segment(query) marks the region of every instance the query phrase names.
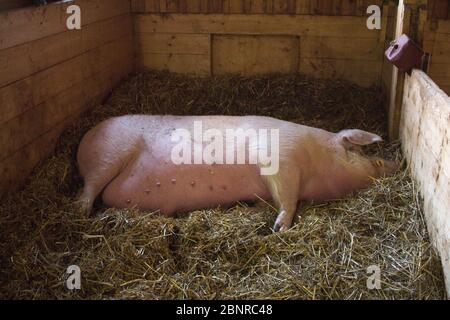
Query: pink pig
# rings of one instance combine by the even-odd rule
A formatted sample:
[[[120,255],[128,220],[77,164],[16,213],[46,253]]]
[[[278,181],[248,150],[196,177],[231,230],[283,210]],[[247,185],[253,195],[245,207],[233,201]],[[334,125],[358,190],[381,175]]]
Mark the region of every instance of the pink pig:
[[[94,201],[101,192],[104,204],[118,208],[129,208],[134,207],[144,210],[159,210],[168,216],[177,211],[188,211],[229,205],[239,201],[262,199],[273,199],[280,211],[274,227],[275,232],[290,229],[299,201],[324,201],[340,198],[353,191],[367,187],[374,178],[393,174],[398,168],[396,163],[378,158],[365,156],[360,147],[382,141],[378,135],[359,130],[346,130],[336,133],[267,117],[255,116],[157,116],[135,115],[114,118],[104,121],[87,133],[82,140],[78,152],[78,166],[85,183],[80,200],[83,210],[90,213]],[[226,139],[210,154],[216,157],[213,162],[197,158],[203,154],[194,151],[206,150],[213,139],[200,140],[194,126],[201,122],[203,132],[212,132],[218,137],[221,133],[225,138],[229,130],[258,133],[267,130],[267,139]],[[185,140],[193,143],[193,149],[180,147],[181,132],[188,135]],[[250,153],[267,155],[277,150],[269,162],[261,157],[250,160]],[[248,155],[244,162],[230,163],[226,158],[237,160],[240,151]],[[179,155],[184,156],[185,162],[179,163]],[[278,139],[269,140],[273,136]]]

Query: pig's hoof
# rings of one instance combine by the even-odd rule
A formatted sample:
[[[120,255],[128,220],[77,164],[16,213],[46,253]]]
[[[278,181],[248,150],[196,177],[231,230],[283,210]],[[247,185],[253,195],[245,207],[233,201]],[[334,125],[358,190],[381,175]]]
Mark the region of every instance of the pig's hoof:
[[[274,231],[277,232],[282,232],[287,231],[290,227],[290,225],[283,224],[282,222],[276,222],[273,228]]]
[[[89,216],[91,212],[92,208],[92,203],[90,200],[86,199],[80,199],[80,200],[76,202],[76,207],[77,205],[78,210],[82,215]]]

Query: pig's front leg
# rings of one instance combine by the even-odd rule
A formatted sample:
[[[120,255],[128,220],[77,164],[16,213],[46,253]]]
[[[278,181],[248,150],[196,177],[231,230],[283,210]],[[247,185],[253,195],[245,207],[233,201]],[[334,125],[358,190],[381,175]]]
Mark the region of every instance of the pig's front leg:
[[[291,226],[296,212],[299,192],[299,184],[298,173],[290,171],[284,174],[280,171],[277,175],[266,177],[267,184],[273,198],[279,209],[279,214],[273,228],[275,232],[284,231],[288,230]]]
[[[286,231],[291,227],[293,219],[295,215],[295,209],[293,210],[287,210],[281,207],[280,211],[273,228],[275,232],[281,232]]]

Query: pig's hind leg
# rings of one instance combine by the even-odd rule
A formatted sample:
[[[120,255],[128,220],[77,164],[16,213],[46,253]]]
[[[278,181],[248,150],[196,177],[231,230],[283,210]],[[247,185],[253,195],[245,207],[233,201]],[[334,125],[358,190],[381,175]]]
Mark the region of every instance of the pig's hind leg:
[[[84,179],[84,185],[83,190],[78,200],[78,204],[81,212],[85,214],[89,214],[92,210],[93,205],[97,197],[110,182],[119,174],[119,170],[113,170],[101,170],[98,172],[86,175]]]
[[[78,200],[78,204],[80,209],[83,213],[88,214],[91,212],[94,202],[99,195],[120,173],[132,157],[132,150],[126,150],[129,152],[116,152],[117,148],[108,147],[107,145],[101,145],[94,151],[87,152],[81,147],[78,157],[79,168],[84,180],[84,186],[81,194]]]

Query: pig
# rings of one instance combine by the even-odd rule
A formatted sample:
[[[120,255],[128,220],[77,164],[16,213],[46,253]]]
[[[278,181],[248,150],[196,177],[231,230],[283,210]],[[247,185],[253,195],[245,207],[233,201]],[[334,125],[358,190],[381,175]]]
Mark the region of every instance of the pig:
[[[364,155],[362,146],[382,142],[382,138],[375,134],[356,129],[349,129],[334,133],[319,129],[264,116],[177,116],[127,115],[106,120],[87,132],[80,143],[77,156],[78,168],[84,180],[84,187],[78,202],[84,212],[90,212],[96,198],[101,194],[104,204],[111,207],[158,211],[168,216],[177,212],[190,211],[231,205],[239,201],[272,200],[279,210],[273,231],[286,231],[291,227],[299,202],[310,201],[327,201],[341,198],[353,191],[368,187],[373,179],[393,174],[399,168],[395,162]],[[182,135],[180,131],[194,136],[185,135],[185,142],[193,142],[193,148],[204,147],[214,139],[203,141],[194,133],[196,124],[201,123],[203,132],[211,130],[218,136],[226,133],[231,129],[258,133],[266,130],[274,133],[275,140],[265,139],[227,139],[211,153],[215,161],[195,160],[196,154],[189,148],[179,148]],[[273,151],[277,151],[276,157],[268,159],[246,157],[243,162],[230,163],[223,160],[226,155],[220,156],[220,149],[225,153],[229,148],[232,160],[237,158],[238,150],[249,154],[255,151],[263,151],[266,155]],[[185,150],[184,162],[173,156],[182,154]],[[272,169],[263,174],[263,169],[269,169],[273,163],[277,163]]]

